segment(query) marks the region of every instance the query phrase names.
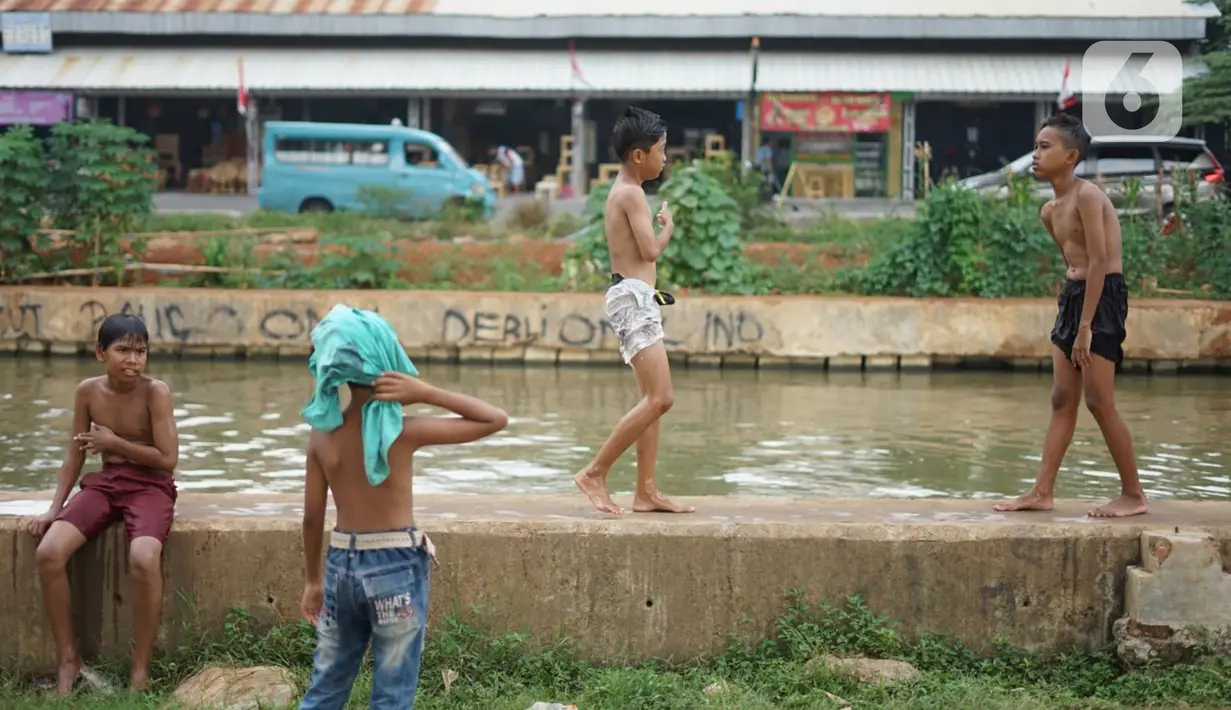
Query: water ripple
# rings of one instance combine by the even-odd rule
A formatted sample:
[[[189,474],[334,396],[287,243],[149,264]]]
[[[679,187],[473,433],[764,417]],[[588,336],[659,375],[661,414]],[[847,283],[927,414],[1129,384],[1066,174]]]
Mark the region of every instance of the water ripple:
[[[916,497],[951,495],[984,499],[1020,493],[1035,477],[1048,416],[1049,375],[980,373],[885,374],[675,370],[676,405],[661,423],[657,475],[660,487],[669,493]],[[572,492],[571,473],[584,466],[637,395],[627,369],[523,369],[428,365],[424,374],[436,383],[493,401],[511,414],[510,428],[496,436],[465,446],[433,448],[419,452],[416,491],[442,493]],[[154,362],[151,374],[166,379],[175,395],[182,456],[176,483],[184,490],[227,490],[239,492],[300,492],[308,431],[299,414],[312,389],[302,363]],[[1222,455],[1231,440],[1231,378],[1184,377],[1152,378],[1123,377],[1118,381],[1117,402],[1131,431],[1143,481],[1151,495],[1162,498],[1231,499],[1231,479]],[[80,379],[97,373],[94,362],[9,358],[0,363],[0,490],[44,490],[54,485],[71,425],[73,392]],[[1064,497],[1101,498],[1116,493],[1118,475],[1093,420],[1084,409],[1057,486]],[[633,491],[636,458],[630,450],[613,468],[610,483],[623,496]],[[416,405],[408,413],[433,414],[432,408]]]

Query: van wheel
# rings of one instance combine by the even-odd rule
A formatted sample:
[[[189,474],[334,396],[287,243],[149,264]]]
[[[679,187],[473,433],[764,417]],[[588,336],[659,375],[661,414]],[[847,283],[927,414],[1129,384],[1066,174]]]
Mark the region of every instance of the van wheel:
[[[312,198],[305,200],[300,206],[299,213],[315,213],[319,214],[330,213],[333,211],[333,206],[326,200],[318,198]]]

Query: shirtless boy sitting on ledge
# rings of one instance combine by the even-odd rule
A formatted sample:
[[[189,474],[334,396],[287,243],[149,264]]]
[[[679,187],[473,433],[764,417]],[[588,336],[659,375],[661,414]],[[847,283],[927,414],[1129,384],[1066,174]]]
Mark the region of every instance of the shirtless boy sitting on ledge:
[[[178,441],[171,393],[166,384],[143,374],[147,361],[149,336],[145,324],[134,315],[118,314],[107,317],[99,327],[95,355],[106,368],[106,374],[81,381],[76,391],[72,434],[49,512],[29,522],[29,532],[39,540],[36,557],[43,598],[57,648],[59,693],[68,696],[79,676],[94,686],[102,682],[84,667],[77,652],[72,624],[70,590],[65,566],[71,556],[114,521],[123,520],[129,544],[129,566],[132,577],[133,654],[130,683],[132,690],[144,690],[148,683],[150,661],[160,617],[162,597],[161,553],[171,528],[177,494],[172,475],[178,460]],[[82,471],[86,454],[101,454],[102,469],[81,478],[80,491],[64,504]]]
[[[1067,265],[1067,280],[1058,298],[1058,313],[1052,332],[1054,382],[1051,397],[1052,413],[1044,444],[1038,478],[1031,491],[1013,501],[995,506],[996,511],[1051,510],[1058,471],[1073,436],[1083,392],[1087,407],[1100,428],[1119,473],[1122,489],[1120,497],[1089,512],[1094,517],[1122,517],[1147,513],[1148,503],[1140,483],[1129,430],[1114,406],[1115,367],[1122,361],[1128,311],[1128,294],[1122,266],[1122,234],[1113,204],[1098,186],[1074,176],[1075,166],[1083,160],[1091,140],[1079,119],[1066,115],[1055,115],[1045,121],[1034,144],[1033,169],[1036,176],[1050,182],[1056,196],[1042,208],[1041,218],[1063,255]]]

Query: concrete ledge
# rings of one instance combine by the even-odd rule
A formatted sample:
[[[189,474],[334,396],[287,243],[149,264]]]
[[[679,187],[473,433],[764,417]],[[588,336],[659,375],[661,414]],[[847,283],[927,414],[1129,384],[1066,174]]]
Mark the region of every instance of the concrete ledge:
[[[132,312],[149,324],[156,355],[183,357],[301,357],[307,353],[310,329],[334,304],[343,303],[379,311],[391,321],[411,354],[431,361],[540,364],[619,363],[615,334],[603,318],[602,294],[567,294],[383,291],[305,291],[138,288],[121,289],[0,287],[0,351],[28,353],[76,354],[91,349],[97,325],[108,313]],[[696,367],[820,366],[836,369],[913,370],[947,366],[988,366],[1035,371],[1049,368],[1052,349],[1048,337],[1056,312],[1051,299],[918,299],[797,296],[793,297],[686,297],[664,311],[669,350]],[[1138,300],[1133,302],[1125,369],[1152,372],[1231,371],[1231,301]]]
[[[962,500],[847,500],[702,497],[689,500],[702,512],[691,516],[634,515],[609,520],[587,510],[577,496],[450,496],[417,499],[416,516],[438,545],[441,565],[433,571],[432,618],[452,610],[495,630],[526,630],[544,642],[563,634],[577,639],[583,652],[599,660],[706,656],[725,648],[731,630],[766,635],[784,608],[784,596],[800,588],[817,601],[861,594],[875,610],[899,620],[906,631],[929,630],[953,633],[975,648],[986,650],[994,636],[1046,652],[1105,646],[1120,614],[1127,567],[1141,562],[1143,530],[1174,527],[1215,537],[1224,566],[1231,560],[1231,503],[1158,501],[1148,517],[1098,522],[1083,517],[1091,502],[1061,502],[1054,512],[1010,516],[991,512],[991,502]],[[215,630],[228,609],[241,604],[265,621],[297,619],[302,567],[296,496],[183,495],[164,559],[166,594],[162,643],[178,642],[189,607],[198,621]],[[53,659],[53,645],[42,613],[33,559],[35,544],[14,514],[45,510],[47,497],[9,497],[0,503],[0,547],[0,578],[10,580],[0,634],[23,666],[48,669]],[[79,552],[71,567],[76,623],[84,652],[108,657],[126,653],[130,594],[122,529],[114,528]]]

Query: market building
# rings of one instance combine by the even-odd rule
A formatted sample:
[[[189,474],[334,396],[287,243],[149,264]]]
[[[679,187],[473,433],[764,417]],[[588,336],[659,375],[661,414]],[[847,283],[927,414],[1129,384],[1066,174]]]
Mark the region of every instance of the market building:
[[[588,4],[535,0],[514,4],[489,0],[249,0],[0,0],[5,52],[0,58],[0,123],[51,123],[71,115],[105,117],[153,136],[171,188],[185,187],[194,171],[228,161],[259,161],[259,126],[268,119],[387,123],[394,120],[440,133],[470,162],[487,163],[494,145],[514,145],[526,157],[527,183],[555,174],[579,190],[611,161],[605,140],[624,105],[634,101],[668,117],[672,155],[701,155],[711,139],[751,161],[762,143],[771,144],[780,178],[795,164],[814,188],[829,197],[904,197],[915,192],[917,142],[930,143],[932,177],[990,171],[1028,151],[1037,123],[1054,108],[1067,61],[1073,70],[1069,85],[1080,86],[1081,55],[1096,40],[1163,40],[1192,58],[1215,8],[1182,0],[1044,0],[991,11],[981,0],[869,0],[848,6],[796,0],[715,0],[666,4],[641,0]],[[559,138],[574,135],[570,149]]]

